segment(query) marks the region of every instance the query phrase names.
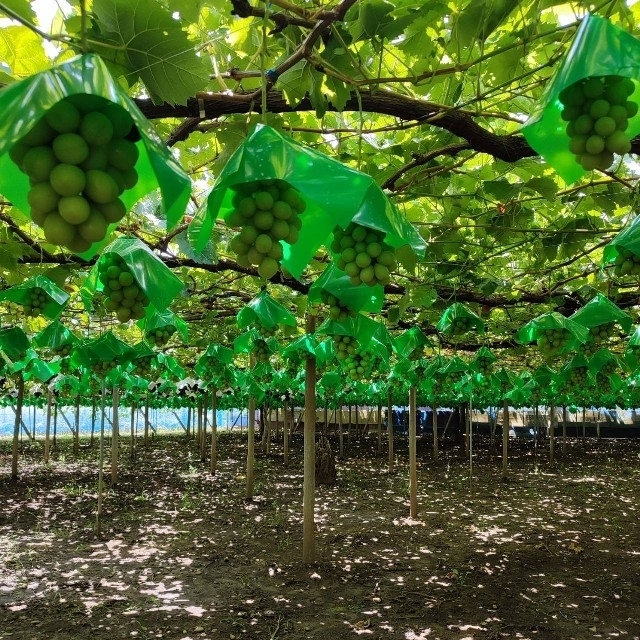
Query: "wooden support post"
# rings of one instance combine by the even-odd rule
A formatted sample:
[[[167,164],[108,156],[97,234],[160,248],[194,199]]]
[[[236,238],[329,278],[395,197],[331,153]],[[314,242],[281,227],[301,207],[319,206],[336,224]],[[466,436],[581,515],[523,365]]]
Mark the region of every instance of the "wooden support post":
[[[410,504],[410,517],[417,518],[418,511],[417,488],[417,461],[416,457],[417,449],[416,401],[416,390],[415,386],[411,386],[409,393],[409,482]]]
[[[552,402],[550,406],[550,413],[549,440],[549,454],[550,458],[549,461],[552,465],[555,461],[555,441],[556,411],[555,404]]]
[[[211,428],[212,432],[210,456],[210,472],[213,476],[216,472],[217,466],[217,391],[214,387],[212,390],[212,415]]]
[[[388,472],[391,474],[394,470],[394,442],[393,419],[393,408],[391,391],[389,390],[387,394],[387,424],[388,446]]]
[[[567,441],[567,417],[568,419],[567,411],[567,407],[563,405],[562,410],[563,421],[562,438],[562,453],[563,457],[566,453]]]
[[[118,483],[118,461],[119,439],[119,413],[118,409],[119,401],[119,388],[117,383],[113,385],[112,398],[112,425],[111,470],[111,485],[114,486]]]
[[[509,432],[510,428],[509,419],[509,406],[507,400],[503,400],[503,433],[502,442],[503,446],[502,457],[502,478],[508,478],[508,454]]]
[[[433,460],[436,461],[438,460],[439,452],[438,427],[438,417],[437,406],[435,402],[432,407],[433,421]]]
[[[246,492],[245,496],[247,500],[253,499],[254,477],[255,440],[255,419],[256,403],[255,399],[252,395],[249,399],[248,416],[248,430],[247,459],[246,464],[247,468],[246,477]],[[250,357],[253,361],[253,356]]]
[[[285,466],[288,464],[289,450],[289,432],[288,425],[289,419],[288,402],[286,397],[284,401],[283,414],[283,462]]]
[[[130,412],[130,436],[131,440],[130,451],[130,458],[135,460],[136,454],[136,434],[135,430],[136,422],[136,409],[135,402],[132,398]]]
[[[148,448],[149,440],[149,392],[147,392],[145,397],[144,418],[144,436],[143,443],[146,450]]]
[[[316,359],[309,353],[305,363],[304,446],[303,481],[303,539],[302,560],[305,565],[315,562],[315,524],[314,517],[315,495],[315,439],[316,417]],[[315,332],[316,322],[315,316],[307,313],[306,324],[306,335],[311,335]]]
[[[48,465],[50,453],[50,429],[51,425],[52,409],[53,393],[50,387],[47,392],[47,399],[46,422],[45,436],[44,451],[44,463]]]
[[[379,456],[381,454],[382,446],[382,404],[378,402],[377,409],[377,452]]]
[[[79,451],[79,441],[80,419],[80,394],[77,394],[76,398],[74,416],[74,424],[75,428],[73,434],[73,455],[77,458]]]
[[[344,455],[344,440],[343,417],[343,408],[344,407],[340,406],[339,413],[339,456],[342,458]]]
[[[96,530],[97,536],[101,534],[103,500],[104,468],[104,439],[106,404],[106,383],[104,379],[102,381],[101,404],[101,424],[99,444],[99,458],[98,481],[98,494],[96,518]]]
[[[22,411],[24,396],[24,380],[22,375],[20,374],[17,381],[18,387],[18,391],[16,403],[12,452],[12,463],[11,480],[15,482],[18,480],[18,462],[19,450],[20,428],[22,420]]]

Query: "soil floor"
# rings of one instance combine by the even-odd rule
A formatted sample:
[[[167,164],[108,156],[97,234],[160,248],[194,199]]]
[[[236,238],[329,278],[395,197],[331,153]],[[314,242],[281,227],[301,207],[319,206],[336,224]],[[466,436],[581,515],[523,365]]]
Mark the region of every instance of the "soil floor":
[[[281,443],[274,443],[268,455],[257,445],[253,499],[246,500],[246,435],[221,435],[217,472],[211,475],[194,442],[178,436],[157,437],[132,460],[129,440],[122,439],[118,482],[112,486],[106,470],[102,534],[96,534],[98,446],[82,442],[78,456],[73,456],[70,440],[59,441],[48,465],[43,465],[41,442],[25,442],[20,454],[18,482],[10,482],[11,442],[0,442],[0,640],[241,639],[337,639],[355,637],[413,640],[526,639],[562,640],[595,638],[639,640],[640,634],[640,441],[571,441],[564,455],[558,442],[556,464],[549,464],[546,444],[535,450],[531,442],[512,442],[509,478],[501,478],[501,443],[476,442],[472,478],[464,452],[449,444],[434,464],[429,441],[418,442],[418,518],[410,519],[407,439],[395,439],[395,472],[389,473],[385,441],[379,454],[375,435],[352,437],[338,463],[338,482],[333,486],[317,486],[315,508],[317,563],[302,564],[302,438],[293,436],[289,464],[283,465]]]

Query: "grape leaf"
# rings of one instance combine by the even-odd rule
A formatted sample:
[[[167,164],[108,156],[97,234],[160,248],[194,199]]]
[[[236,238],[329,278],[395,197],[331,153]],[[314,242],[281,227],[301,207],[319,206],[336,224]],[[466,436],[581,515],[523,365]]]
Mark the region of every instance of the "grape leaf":
[[[124,47],[124,51],[116,52],[105,47],[100,54],[128,67],[133,75],[141,78],[155,103],[185,104],[188,98],[204,87],[210,75],[203,60],[196,55],[193,44],[178,22],[156,0],[94,0],[93,12],[100,28],[100,38],[109,44]]]
[[[33,24],[37,19],[29,1],[29,0],[4,0],[0,5],[0,13],[10,17],[14,14]]]
[[[301,60],[281,75],[279,79],[279,84],[288,103],[292,106],[298,105],[307,95],[311,89],[312,80],[311,73],[311,67],[307,60]]]
[[[42,46],[42,39],[25,26],[10,26],[0,29],[0,60],[3,64],[2,71],[14,78],[25,78],[41,71],[51,66],[51,61],[46,55]]]

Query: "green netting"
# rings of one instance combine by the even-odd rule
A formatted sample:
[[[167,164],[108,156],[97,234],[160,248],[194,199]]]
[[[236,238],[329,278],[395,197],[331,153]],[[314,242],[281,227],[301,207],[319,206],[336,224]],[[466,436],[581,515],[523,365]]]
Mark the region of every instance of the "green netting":
[[[612,322],[617,322],[623,329],[626,333],[630,330],[632,323],[632,318],[602,294],[597,294],[595,297],[570,317],[571,320],[585,327],[590,328],[595,327]]]
[[[282,265],[298,279],[321,245],[326,243],[336,225],[345,226],[354,218],[375,228],[382,226],[395,236],[394,242],[413,246],[419,255],[424,255],[426,244],[413,228],[404,220],[370,176],[349,168],[337,161],[297,143],[267,125],[259,124],[249,134],[242,145],[235,151],[221,172],[207,200],[207,207],[198,212],[190,226],[189,233],[196,248],[201,250],[209,240],[217,217],[227,220],[232,210],[232,200],[236,186],[263,180],[282,179],[299,190],[306,202],[306,209],[301,216],[302,224],[297,242],[292,245],[282,242],[284,253]]]
[[[30,292],[37,288],[42,289],[46,294],[48,299],[45,304],[40,306],[40,314],[52,320],[59,316],[69,298],[69,294],[65,291],[61,289],[46,276],[40,275],[32,278],[18,285],[13,286],[5,290],[0,292],[0,300],[8,300],[20,305],[29,305],[31,301]]]
[[[81,297],[85,306],[91,312],[93,308],[93,296],[96,291],[103,292],[105,288],[104,284],[98,278],[100,262],[110,253],[114,253],[120,256],[134,276],[137,283],[149,299],[153,308],[147,307],[147,313],[153,314],[157,310],[165,310],[184,288],[182,281],[141,241],[136,238],[121,237],[116,240],[106,247],[81,288]]]
[[[461,334],[474,329],[480,334],[484,333],[485,326],[483,321],[465,305],[462,303],[456,302],[446,309],[435,328],[440,332],[449,335]]]
[[[97,55],[87,54],[71,59],[57,66],[5,87],[0,93],[0,190],[15,206],[26,214],[30,211],[27,195],[29,188],[29,178],[14,164],[8,153],[20,138],[38,122],[49,109],[65,98],[81,94],[101,97],[124,108],[134,121],[141,138],[136,144],[139,151],[139,158],[135,166],[138,177],[136,185],[122,194],[121,198],[128,209],[152,191],[159,188],[168,227],[172,228],[179,222],[188,202],[191,186],[189,178],[157,134],[153,126],[145,117],[118,82],[113,79],[103,61]],[[105,243],[93,243],[89,250],[81,254],[85,259],[93,256]],[[111,231],[116,227],[117,223],[110,226]]]
[[[269,295],[265,288],[243,307],[238,314],[237,319],[237,324],[239,328],[244,329],[250,326],[260,326],[266,329],[271,329],[279,325],[293,327],[297,326],[296,318],[291,312]]]
[[[542,156],[568,184],[574,182],[586,173],[569,148],[569,138],[566,133],[567,123],[561,117],[563,106],[558,97],[562,90],[585,78],[615,75],[634,80],[635,90],[628,100],[640,102],[640,49],[640,41],[602,17],[589,15],[582,21],[566,56],[548,84],[542,97],[523,127],[522,132],[532,148]],[[640,113],[630,118],[626,132],[631,139],[640,132]]]
[[[340,305],[354,312],[360,311],[374,313],[381,313],[384,297],[383,286],[377,285],[373,287],[362,284],[354,286],[350,281],[349,276],[339,269],[332,262],[314,282],[308,291],[308,300],[310,304],[324,302],[322,290],[336,297]]]

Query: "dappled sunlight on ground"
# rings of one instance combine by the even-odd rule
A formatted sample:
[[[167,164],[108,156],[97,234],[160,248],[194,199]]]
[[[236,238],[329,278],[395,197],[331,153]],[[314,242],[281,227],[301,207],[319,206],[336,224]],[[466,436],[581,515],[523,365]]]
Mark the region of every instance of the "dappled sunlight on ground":
[[[36,454],[21,461],[24,477],[16,484],[0,483],[0,638],[4,640],[65,639],[119,640],[124,637],[179,639],[284,638],[332,640],[351,637],[426,640],[500,639],[563,640],[594,638],[640,639],[640,606],[638,506],[638,444],[575,443],[566,459],[552,468],[538,457],[537,470],[526,446],[514,451],[509,482],[501,480],[498,448],[478,447],[471,484],[464,454],[444,449],[442,461],[434,465],[424,442],[420,444],[419,517],[409,518],[405,441],[397,442],[397,474],[386,473],[386,455],[376,456],[372,439],[352,442],[338,465],[338,483],[332,487],[318,486],[315,509],[318,562],[310,568],[300,564],[302,478],[300,442],[295,442],[287,469],[276,455],[257,455],[254,499],[245,500],[244,443],[230,437],[221,439],[219,471],[212,477],[199,461],[196,447],[182,438],[154,440],[152,450],[131,463],[124,445],[120,483],[106,493],[103,535],[99,539],[93,532],[96,496],[95,451],[84,450],[77,465],[66,451],[66,464],[44,468]]]

